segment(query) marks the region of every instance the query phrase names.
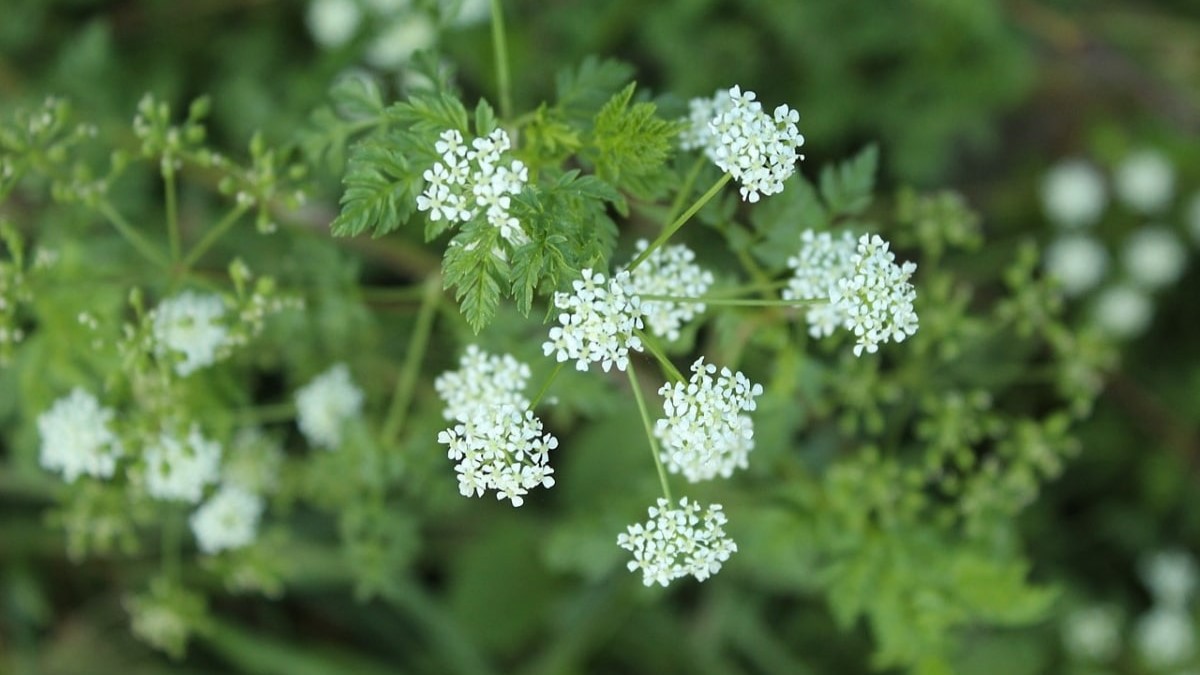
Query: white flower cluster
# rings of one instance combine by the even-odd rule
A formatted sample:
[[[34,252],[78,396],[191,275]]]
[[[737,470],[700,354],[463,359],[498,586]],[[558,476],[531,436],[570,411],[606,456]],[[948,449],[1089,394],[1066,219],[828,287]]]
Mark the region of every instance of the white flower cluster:
[[[345,364],[337,364],[315,378],[307,385],[295,393],[298,427],[311,445],[334,451],[341,443],[344,422],[360,413],[364,399],[362,391],[355,385]]]
[[[1131,338],[1144,332],[1149,325],[1154,313],[1153,299],[1142,290],[1128,283],[1122,283],[1107,287],[1098,295],[1092,308],[1092,321],[1108,335],[1118,338]]]
[[[188,290],[177,295],[164,300],[150,312],[151,329],[156,351],[160,358],[175,358],[174,369],[179,376],[187,376],[199,369],[213,364],[222,355],[222,351],[227,345],[228,331],[221,321],[226,311],[224,301],[216,294],[201,295]]]
[[[1098,662],[1109,662],[1117,656],[1121,647],[1121,628],[1120,615],[1110,607],[1092,606],[1076,610],[1067,615],[1063,628],[1062,638],[1066,649],[1070,655],[1079,660]]]
[[[37,423],[41,438],[40,463],[47,470],[61,472],[65,481],[72,483],[82,474],[100,478],[110,478],[114,473],[117,459],[124,454],[122,444],[109,426],[115,414],[113,410],[102,407],[95,397],[81,388],[74,388],[70,394],[59,399],[46,411],[39,416]]]
[[[680,147],[685,151],[699,149],[712,161],[716,161],[715,151],[718,145],[711,123],[731,110],[733,103],[728,89],[718,89],[711,98],[697,97],[689,101],[689,112],[685,127],[679,136]]]
[[[858,339],[853,352],[859,357],[865,349],[869,353],[877,352],[879,343],[890,341],[900,342],[917,331],[919,322],[913,306],[916,295],[915,289],[909,281],[917,266],[910,261],[898,266],[887,242],[877,235],[862,235],[858,244],[853,274],[840,280],[830,300],[844,314],[843,326],[854,333]]]
[[[604,371],[608,372],[614,364],[622,371],[627,367],[629,350],[642,351],[641,340],[633,332],[644,327],[640,298],[632,292],[632,282],[628,271],[619,272],[610,279],[590,269],[584,269],[580,279],[573,282],[574,293],[556,292],[554,296],[555,307],[563,311],[557,316],[560,324],[549,331],[549,340],[543,344],[544,355],[555,354],[557,361],[575,360],[577,370],[586,371],[590,362],[600,363]]]
[[[643,582],[647,587],[657,583],[665,587],[673,580],[690,574],[701,582],[717,572],[737,549],[736,544],[726,536],[723,527],[727,521],[721,505],[715,504],[703,509],[698,502],[680,499],[678,508],[672,508],[667,499],[659,498],[655,506],[648,508],[648,522],[631,525],[616,539],[619,546],[633,553],[634,559],[626,565],[631,572],[641,568],[643,575]]]
[[[1108,253],[1104,246],[1096,239],[1085,234],[1073,234],[1058,237],[1045,248],[1044,261],[1047,274],[1053,276],[1060,282],[1063,292],[1068,296],[1078,296],[1094,288],[1102,282],[1108,268]]]
[[[631,271],[628,292],[638,296],[663,295],[686,298],[696,298],[705,295],[714,280],[713,274],[696,264],[694,251],[683,245],[657,247],[638,267]],[[640,306],[647,328],[654,334],[672,342],[679,338],[681,326],[706,310],[706,306],[702,303],[642,299]],[[639,240],[636,245],[635,258],[648,248],[647,240]]]
[[[190,525],[201,551],[211,555],[223,550],[241,548],[253,542],[257,535],[258,524],[264,507],[263,498],[235,485],[225,485],[193,513],[190,518]]]
[[[693,374],[687,383],[665,383],[658,392],[664,397],[664,418],[657,420],[653,433],[662,443],[661,456],[669,471],[682,474],[690,482],[710,480],[718,476],[729,478],[735,469],[748,467],[748,455],[754,446],[752,419],[746,413],[756,410],[755,398],[763,392],[761,385],[752,384],[742,372],[733,373],[727,368],[721,369],[719,377],[712,377],[718,370],[713,364],[706,364],[702,356],[690,367]]]
[[[799,113],[785,105],[778,106],[771,116],[767,114],[753,91],[742,91],[739,86],[733,86],[724,97],[719,93],[708,102],[694,101],[691,105],[691,130],[684,135],[685,147],[703,147],[706,156],[741,184],[740,193],[744,201],[757,202],[761,195],[771,195],[783,191],[783,182],[795,172],[795,163],[805,157],[797,152],[805,141],[797,127]],[[696,129],[698,117],[710,113],[707,134]]]
[[[1144,660],[1157,670],[1179,665],[1191,659],[1196,651],[1196,643],[1194,625],[1190,615],[1186,610],[1174,607],[1155,607],[1138,620],[1135,637],[1138,648]]]
[[[781,295],[784,300],[795,301],[825,301],[806,308],[805,313],[810,335],[815,338],[828,337],[845,321],[840,306],[827,301],[836,293],[839,280],[850,276],[854,273],[857,244],[855,237],[848,231],[843,231],[838,238],[828,232],[817,233],[810,229],[803,232],[801,237],[802,243],[799,253],[787,260],[787,265],[795,271]]]
[[[1123,259],[1126,270],[1133,281],[1140,286],[1149,290],[1157,290],[1174,284],[1182,277],[1188,258],[1188,253],[1182,241],[1168,227],[1161,225],[1153,225],[1140,228],[1126,238],[1123,248]]]
[[[424,172],[426,187],[417,200],[418,211],[429,211],[429,219],[466,222],[473,220],[482,211],[490,224],[499,228],[501,237],[513,244],[523,243],[527,237],[518,220],[510,215],[511,197],[520,193],[528,181],[528,169],[520,160],[512,160],[508,165],[503,165],[503,155],[512,148],[509,137],[503,129],[495,129],[486,137],[474,138],[469,149],[461,133],[455,129],[443,132],[435,147],[443,159]]]
[[[509,355],[493,356],[471,344],[461,358],[459,370],[442,374],[435,382],[435,388],[445,403],[444,417],[458,421],[456,425],[438,434],[439,443],[447,445],[449,458],[456,461],[460,493],[464,496],[481,496],[487,489],[496,491],[498,499],[509,499],[514,506],[521,506],[528,490],[540,485],[548,488],[554,486],[553,469],[548,463],[548,452],[558,447],[558,441],[553,435],[543,432],[542,423],[532,412],[523,392],[529,377],[529,367]]]
[[[145,452],[145,487],[148,494],[156,499],[197,503],[202,499],[203,491],[207,485],[215,483],[219,479],[222,448],[220,444],[205,438],[194,424],[183,441],[167,432],[160,434],[157,444],[148,447]]]
[[[1169,160],[1157,150],[1144,149],[1135,152],[1126,157],[1115,170],[1114,178],[1116,194],[1127,206],[1139,213],[1148,214],[1160,212],[1168,206],[1174,195],[1175,171]]]
[[[461,358],[459,370],[442,373],[434,382],[435,389],[446,404],[442,415],[448,420],[470,418],[479,407],[511,406],[518,409],[528,408],[529,404],[522,394],[530,376],[530,368],[510,355],[497,356],[489,354],[472,343]]]
[[[1198,573],[1196,561],[1189,553],[1181,550],[1158,551],[1141,564],[1141,575],[1156,604],[1180,608],[1190,603],[1196,591],[1200,573]]]
[[[1090,226],[1100,219],[1107,204],[1107,191],[1102,174],[1085,160],[1073,159],[1060,162],[1044,176],[1041,187],[1042,206],[1047,216],[1055,223],[1061,226],[1071,228]]]

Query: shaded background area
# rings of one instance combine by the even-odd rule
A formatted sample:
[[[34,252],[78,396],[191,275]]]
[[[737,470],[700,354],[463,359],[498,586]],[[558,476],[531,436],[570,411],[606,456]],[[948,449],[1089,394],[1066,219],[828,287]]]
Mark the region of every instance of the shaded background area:
[[[1092,415],[1081,428],[1082,452],[1024,515],[1020,524],[1036,579],[1064,589],[1054,616],[1032,627],[972,634],[959,667],[963,673],[1192,672],[1179,669],[1149,670],[1133,656],[1138,621],[1155,603],[1143,579],[1144,561],[1159,550],[1200,551],[1200,316],[1197,310],[1200,172],[1200,6],[1188,1],[911,0],[561,1],[506,3],[517,109],[552,95],[555,72],[590,55],[612,56],[635,65],[638,81],[668,112],[683,114],[687,100],[736,83],[800,110],[808,168],[847,157],[872,141],[882,148],[882,193],[903,185],[959,189],[983,216],[988,261],[1010,258],[1025,237],[1046,243],[1058,236],[1041,203],[1045,173],[1065,158],[1083,158],[1111,182],[1112,172],[1137,149],[1161,153],[1174,170],[1171,204],[1150,216],[1113,204],[1093,233],[1111,255],[1114,276],[1129,234],[1152,222],[1172,228],[1189,253],[1183,276],[1152,296],[1152,318],[1142,332],[1121,341],[1120,359]],[[386,598],[356,602],[334,552],[315,548],[293,562],[300,571],[279,601],[215,595],[209,605],[222,622],[176,664],[133,639],[123,604],[126,580],[156,564],[154,553],[75,564],[66,559],[61,532],[46,524],[43,492],[0,472],[0,673],[435,672],[476,670],[475,658],[546,673],[871,672],[866,628],[840,632],[822,598],[792,593],[802,582],[743,577],[714,591],[689,585],[659,597],[619,573],[620,550],[592,550],[554,526],[555,510],[484,508],[470,515],[440,492],[432,501],[453,527],[423,532],[424,550],[399,552],[413,570]],[[437,49],[453,64],[468,100],[495,94],[489,26],[462,3],[449,13],[434,2],[362,2],[358,21],[335,41],[319,24],[346,17],[312,3],[253,0],[7,0],[0,23],[0,111],[61,94],[106,132],[127,127],[138,99],[149,90],[180,108],[198,94],[212,95],[211,137],[234,153],[256,129],[276,144],[293,140],[338,74],[360,67],[376,74],[396,97],[412,82],[402,58],[368,57],[380,39]],[[623,490],[622,463],[640,466],[641,454],[609,451],[641,442],[638,428],[582,439],[559,488],[582,493],[579,504],[601,503],[607,491]],[[1120,617],[1121,656],[1102,670],[1061,639],[1078,610],[1104,606]],[[352,284],[361,267],[346,248],[299,243],[291,255],[318,262],[340,284]],[[334,214],[340,187],[334,174],[317,175],[313,222]],[[371,256],[367,274],[386,274],[386,243],[359,243]],[[0,423],[12,427],[19,407],[12,389],[0,393]],[[1094,296],[1067,299],[1073,321],[1091,321]],[[354,338],[359,348],[380,343],[374,335]],[[312,523],[314,537],[328,536],[331,525]],[[331,323],[362,321],[330,312]],[[415,20],[440,13],[454,21]],[[416,545],[402,532],[396,546]]]

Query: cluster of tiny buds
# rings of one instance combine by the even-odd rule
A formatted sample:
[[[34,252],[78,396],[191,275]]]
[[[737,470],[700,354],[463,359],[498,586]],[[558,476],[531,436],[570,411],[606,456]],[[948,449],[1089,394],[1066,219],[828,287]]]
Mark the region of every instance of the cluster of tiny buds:
[[[622,271],[609,278],[589,268],[582,271],[580,279],[573,282],[573,293],[555,292],[554,306],[562,311],[558,316],[559,325],[549,331],[549,340],[543,344],[543,353],[548,356],[554,354],[558,362],[575,361],[577,370],[586,371],[591,363],[599,363],[606,373],[614,365],[623,372],[628,364],[629,350],[642,351],[642,343],[634,331],[643,328],[643,321],[640,298],[631,292],[631,280],[629,271]]]
[[[513,244],[523,243],[527,237],[518,220],[510,214],[512,196],[519,195],[528,181],[528,169],[520,160],[512,160],[505,166],[503,157],[511,148],[510,138],[503,129],[495,129],[487,136],[473,139],[469,148],[459,130],[448,130],[442,133],[435,146],[442,159],[423,173],[426,188],[417,199],[417,210],[429,213],[430,220],[469,222],[482,212],[488,223],[499,229],[501,237]]]

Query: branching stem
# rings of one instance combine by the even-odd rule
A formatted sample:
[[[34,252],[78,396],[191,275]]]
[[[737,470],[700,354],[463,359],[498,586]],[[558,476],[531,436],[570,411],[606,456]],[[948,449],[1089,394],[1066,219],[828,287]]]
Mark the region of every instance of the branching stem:
[[[631,385],[642,419],[664,496],[669,502],[674,503],[670,489],[666,471],[661,460],[657,442],[653,432],[653,427],[649,412],[645,404],[641,389],[636,376],[634,365],[630,363],[627,369]]]

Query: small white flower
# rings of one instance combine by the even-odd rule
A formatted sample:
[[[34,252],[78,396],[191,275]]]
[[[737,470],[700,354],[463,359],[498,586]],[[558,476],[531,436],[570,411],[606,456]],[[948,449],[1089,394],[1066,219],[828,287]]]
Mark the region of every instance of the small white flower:
[[[917,293],[909,280],[916,269],[915,263],[906,262],[898,266],[887,242],[877,235],[864,235],[860,237],[854,261],[854,271],[850,276],[840,279],[830,299],[844,318],[843,327],[853,332],[857,339],[853,352],[860,357],[862,352],[875,353],[880,343],[891,341],[900,342],[917,331],[919,322],[913,305]]]
[[[555,292],[554,305],[563,312],[558,315],[559,325],[550,329],[548,341],[543,344],[544,355],[555,354],[558,362],[575,360],[577,370],[586,371],[590,363],[600,363],[604,371],[608,372],[614,364],[620,370],[626,370],[629,350],[642,351],[642,343],[633,330],[644,328],[640,298],[630,291],[631,282],[629,271],[619,272],[610,279],[590,269],[584,269],[580,279],[573,283],[573,293]]]
[[[1066,649],[1074,658],[1095,662],[1109,662],[1118,655],[1121,645],[1121,632],[1120,617],[1113,609],[1106,607],[1090,607],[1071,612],[1066,618],[1063,628],[1063,641]]]
[[[37,423],[41,438],[40,463],[47,470],[61,472],[65,481],[71,484],[82,474],[100,478],[109,478],[114,474],[116,460],[124,454],[122,444],[110,428],[115,411],[100,406],[96,398],[82,388],[75,388],[66,396],[59,399],[46,411],[39,416]]]
[[[629,292],[637,296],[662,295],[685,298],[698,298],[705,295],[713,282],[713,274],[696,264],[694,251],[683,245],[661,246],[653,252],[637,267],[630,272]],[[706,306],[702,303],[655,300],[642,300],[641,309],[646,326],[654,334],[671,342],[679,339],[681,326],[706,310]],[[636,244],[635,258],[648,248],[647,240],[639,240]]]
[[[548,488],[554,485],[553,468],[548,465],[549,451],[557,449],[558,441],[553,435],[543,432],[542,422],[529,410],[507,405],[476,408],[472,414],[438,435],[438,443],[448,446],[448,457],[456,462],[460,493],[464,496],[481,496],[488,490],[495,490],[497,499],[508,499],[515,508],[521,506],[529,489],[539,486]]]
[[[1058,237],[1046,247],[1044,257],[1046,272],[1058,280],[1064,293],[1068,296],[1078,296],[1096,287],[1104,278],[1108,268],[1108,254],[1105,248],[1097,239],[1085,234],[1072,234]]]
[[[1195,642],[1194,627],[1190,616],[1180,609],[1174,608],[1155,608],[1139,619],[1136,629],[1135,638],[1139,651],[1146,662],[1156,668],[1162,668],[1178,665],[1192,657],[1195,652]]]
[[[264,507],[262,498],[238,486],[225,485],[191,515],[190,524],[200,550],[209,555],[225,550],[245,547],[256,539],[259,521]]]
[[[1059,226],[1070,228],[1086,227],[1095,224],[1101,217],[1107,204],[1107,192],[1103,178],[1098,170],[1083,160],[1074,159],[1061,162],[1048,172],[1042,181],[1041,194],[1043,208],[1048,218]]]
[[[1133,281],[1142,287],[1153,290],[1173,284],[1181,277],[1187,262],[1188,253],[1183,244],[1176,235],[1164,226],[1147,226],[1139,229],[1128,236],[1125,242],[1123,256],[1125,267]]]
[[[718,142],[709,124],[731,110],[733,105],[729,90],[719,89],[709,98],[694,98],[689,101],[689,114],[685,121],[687,125],[679,135],[680,148],[686,150],[701,149],[710,160],[715,162],[715,154]]]
[[[799,253],[787,260],[787,265],[795,271],[781,295],[784,300],[795,301],[822,301],[805,309],[806,320],[809,325],[809,333],[813,338],[829,337],[846,319],[839,306],[829,301],[837,292],[839,280],[850,277],[854,274],[857,251],[857,242],[853,234],[844,230],[836,239],[830,232],[817,233],[810,229],[803,232],[801,238],[802,244]]]
[[[1185,608],[1190,602],[1196,589],[1198,572],[1196,562],[1192,555],[1182,550],[1159,551],[1146,559],[1141,566],[1142,578],[1158,605],[1180,608]]]
[[[529,240],[517,219],[511,215],[512,197],[520,194],[528,182],[528,168],[518,160],[505,161],[505,153],[511,149],[511,141],[504,129],[495,129],[486,137],[473,139],[468,146],[458,130],[443,131],[434,147],[441,155],[441,160],[423,173],[427,185],[417,199],[417,210],[428,213],[431,221],[442,220],[468,222],[483,214],[489,224],[499,229],[501,237],[515,246]]]
[[[692,375],[688,382],[665,383],[658,392],[664,399],[664,418],[657,420],[653,433],[662,443],[661,458],[671,473],[682,473],[689,482],[710,480],[718,476],[729,478],[735,469],[748,467],[748,453],[754,448],[752,419],[746,413],[756,410],[755,398],[763,393],[761,385],[751,383],[743,373],[723,368],[719,377],[712,377],[718,371],[713,364],[706,364],[702,356],[691,367]]]
[[[1168,159],[1162,154],[1153,150],[1141,150],[1130,155],[1117,167],[1115,175],[1115,190],[1117,195],[1128,207],[1142,214],[1151,214],[1160,212],[1168,206],[1174,194],[1174,169]]]
[[[1143,291],[1128,284],[1122,284],[1106,288],[1097,298],[1093,307],[1092,317],[1097,326],[1112,337],[1123,339],[1132,338],[1142,333],[1149,326],[1154,310],[1152,299]]]
[[[797,151],[805,142],[797,127],[798,113],[785,105],[779,105],[770,116],[763,109],[754,92],[741,90],[738,85],[728,90],[728,108],[719,95],[712,101],[711,110],[715,115],[709,122],[709,133],[707,137],[694,132],[685,136],[684,142],[689,145],[702,143],[706,154],[716,165],[740,183],[740,193],[744,201],[757,202],[761,195],[777,194],[783,190],[783,184],[795,171],[795,163],[804,157]],[[702,102],[692,108],[692,115],[699,115],[709,111]]]
[[[442,12],[443,19],[452,26],[465,27],[484,22],[489,19],[491,12],[490,3],[486,0],[439,0],[439,6]]]
[[[365,60],[374,67],[386,70],[395,69],[407,63],[414,53],[432,46],[436,40],[437,34],[436,28],[430,19],[422,13],[410,13],[393,21],[377,36],[368,44],[364,56]]]
[[[183,442],[173,435],[164,432],[160,436],[157,444],[149,447],[145,452],[145,472],[144,476],[146,491],[152,497],[163,500],[197,503],[201,500],[204,487],[217,481],[220,473],[221,447],[219,443],[206,439],[200,432],[197,426],[193,425]]]
[[[360,413],[364,398],[362,392],[353,382],[346,364],[337,364],[315,378],[308,384],[296,392],[298,427],[311,445],[334,451],[341,443],[343,426],[348,419],[355,417]]]
[[[446,405],[442,415],[448,420],[458,419],[463,420],[469,419],[479,408],[489,408],[507,405],[520,409],[528,408],[529,403],[522,394],[530,376],[530,368],[510,355],[496,356],[483,351],[476,345],[469,345],[460,360],[460,369],[443,373],[434,382],[435,389]]]
[[[358,4],[353,0],[314,0],[309,4],[306,20],[309,31],[317,43],[323,47],[330,48],[340,47],[351,39],[357,30],[362,17]]]
[[[155,348],[160,358],[167,357],[175,358],[174,369],[179,376],[186,376],[199,369],[214,364],[228,341],[229,331],[221,322],[226,310],[223,300],[217,294],[201,295],[188,290],[159,303],[150,313]]]
[[[642,570],[644,585],[649,586],[657,583],[664,587],[674,580],[690,574],[701,582],[719,571],[722,566],[737,549],[737,545],[725,535],[723,528],[727,521],[720,504],[715,504],[703,509],[698,502],[682,498],[679,502],[679,508],[672,508],[667,499],[659,498],[656,504],[647,511],[650,518],[647,522],[631,525],[617,539],[618,546],[632,553],[634,559],[626,565],[630,571]]]

